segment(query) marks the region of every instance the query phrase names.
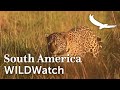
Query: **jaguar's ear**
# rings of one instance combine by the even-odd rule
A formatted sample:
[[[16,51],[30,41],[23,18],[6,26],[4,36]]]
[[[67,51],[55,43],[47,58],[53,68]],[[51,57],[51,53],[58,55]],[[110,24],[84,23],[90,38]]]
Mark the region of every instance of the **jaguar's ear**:
[[[45,34],[45,39],[48,45],[50,45],[49,38],[49,34]]]
[[[49,34],[45,34],[45,37],[48,38]]]
[[[101,41],[101,38],[99,37],[97,37],[97,41]]]

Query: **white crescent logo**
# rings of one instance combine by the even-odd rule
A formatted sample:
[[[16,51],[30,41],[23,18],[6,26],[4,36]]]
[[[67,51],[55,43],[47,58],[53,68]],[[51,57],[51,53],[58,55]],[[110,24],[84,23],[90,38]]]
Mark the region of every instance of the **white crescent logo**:
[[[95,16],[90,14],[89,16],[89,20],[95,25],[99,27],[99,29],[108,28],[113,28],[117,26],[118,25],[113,25],[103,24],[94,19],[94,17],[92,16]]]

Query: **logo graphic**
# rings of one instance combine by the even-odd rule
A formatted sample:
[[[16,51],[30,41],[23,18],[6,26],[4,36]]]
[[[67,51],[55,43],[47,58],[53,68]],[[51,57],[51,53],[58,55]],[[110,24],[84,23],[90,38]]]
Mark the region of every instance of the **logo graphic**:
[[[95,25],[99,27],[99,29],[108,28],[113,28],[117,26],[118,25],[113,25],[103,24],[94,19],[94,17],[92,16],[95,16],[90,14],[89,16],[89,20]]]

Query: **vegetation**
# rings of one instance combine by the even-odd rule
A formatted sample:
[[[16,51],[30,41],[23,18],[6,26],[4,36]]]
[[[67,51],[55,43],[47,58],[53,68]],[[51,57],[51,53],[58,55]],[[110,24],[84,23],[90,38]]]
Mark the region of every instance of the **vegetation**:
[[[42,78],[40,79],[49,78],[47,79],[54,78],[65,78],[65,79],[69,78],[76,79],[74,78],[85,79],[89,78],[88,79],[92,78],[97,79],[95,78],[106,79],[112,79],[112,78],[116,79],[120,79],[120,32],[119,28],[120,20],[120,12],[118,11],[66,11],[17,11],[1,11],[0,14],[0,78],[4,78],[8,79],[9,78],[13,79],[18,78],[16,79],[23,78],[27,78],[31,79],[33,78],[37,79]],[[41,53],[44,57],[45,56],[47,55],[47,49],[46,36],[55,32],[65,32],[78,25],[83,25],[87,26],[93,30],[99,37],[101,37],[103,43],[103,47],[100,58],[97,60],[91,58],[91,59],[86,57],[87,63],[83,64],[64,64],[65,70],[66,71],[64,75],[31,75],[7,75],[5,74],[3,66],[7,64],[2,61],[4,60],[3,56],[6,54],[10,54],[12,56],[23,56],[28,53],[32,54],[32,55],[37,58]],[[88,18],[89,14],[92,14],[96,17],[94,18],[98,20],[101,22],[111,24],[117,24],[117,28],[111,29],[106,29],[98,30],[98,27],[94,26],[89,20]],[[20,63],[16,63],[17,66]],[[11,64],[12,63],[8,63],[8,65]]]

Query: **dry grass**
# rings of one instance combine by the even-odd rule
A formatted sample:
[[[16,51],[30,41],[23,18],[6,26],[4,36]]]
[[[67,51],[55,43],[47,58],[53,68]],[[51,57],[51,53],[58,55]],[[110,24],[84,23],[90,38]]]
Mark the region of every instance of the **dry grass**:
[[[43,11],[39,12],[35,11],[23,12],[19,11],[13,12],[1,11],[0,14],[0,78],[11,78],[13,79],[18,78],[16,79],[22,78],[27,79],[25,78],[33,79],[33,78],[37,79],[42,78],[40,79],[48,78],[46,79],[59,78],[67,78],[76,79],[74,78],[83,79],[88,79],[92,78],[97,79],[97,78],[102,79],[112,79],[112,78],[116,79],[120,79],[120,32],[119,28],[120,20],[120,12],[118,11],[115,12],[111,11],[59,11]],[[7,64],[3,62],[3,58],[4,54],[8,53],[12,56],[23,56],[28,53],[30,53],[35,57],[39,56],[40,52],[43,56],[47,55],[46,37],[47,33],[48,35],[54,32],[61,32],[70,30],[72,27],[79,25],[83,25],[87,26],[93,30],[98,36],[102,38],[103,44],[103,48],[101,54],[101,55],[98,60],[91,58],[86,57],[84,63],[82,64],[64,64],[65,70],[65,74],[63,75],[5,75],[3,68],[3,66]],[[116,24],[119,26],[116,28],[112,29],[108,29],[98,30],[98,27],[95,26],[91,24],[88,18],[89,14],[94,14],[94,15],[97,20],[111,24]],[[19,65],[18,63],[15,65]]]

